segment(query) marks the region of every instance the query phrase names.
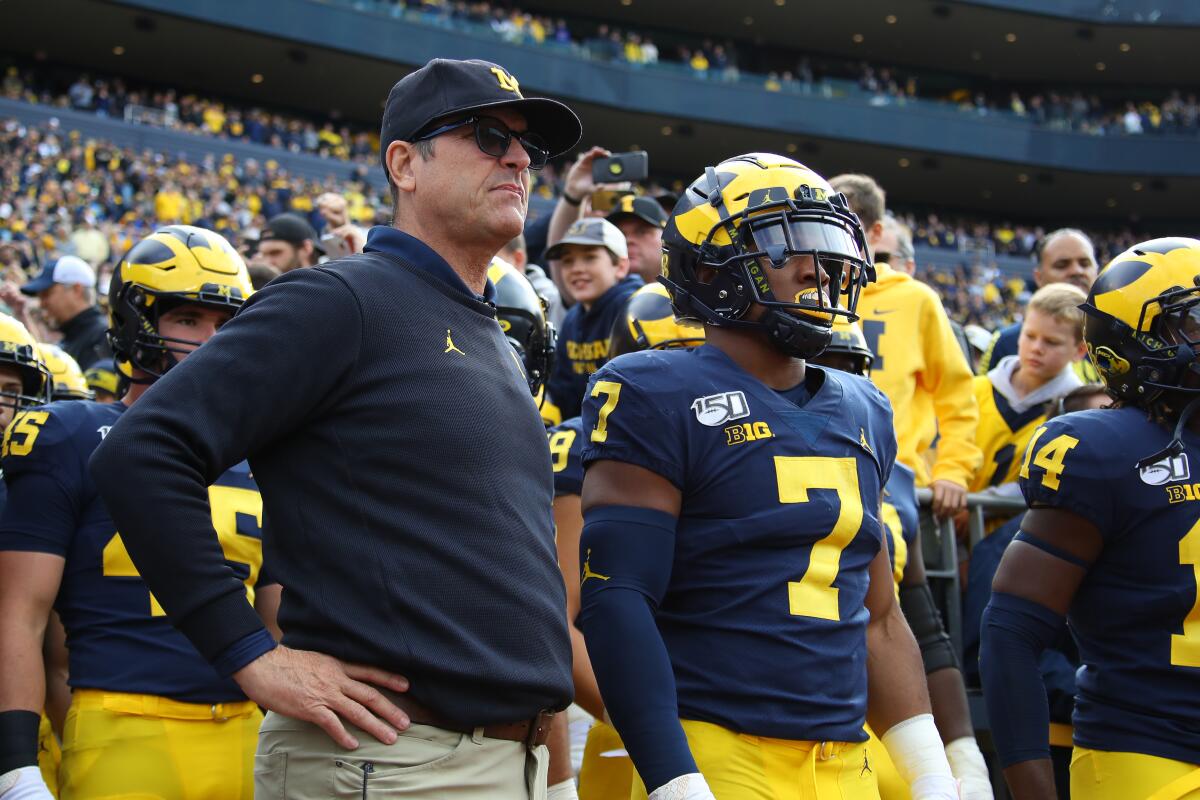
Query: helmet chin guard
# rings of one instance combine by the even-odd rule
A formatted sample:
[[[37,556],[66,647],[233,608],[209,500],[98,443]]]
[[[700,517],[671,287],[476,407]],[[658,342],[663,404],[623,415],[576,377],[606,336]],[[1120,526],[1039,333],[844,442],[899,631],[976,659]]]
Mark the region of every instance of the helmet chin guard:
[[[773,345],[794,358],[811,358],[821,353],[831,339],[834,319],[856,320],[855,310],[862,287],[874,278],[862,228],[841,194],[835,192],[823,178],[797,162],[772,154],[750,154],[729,159],[710,168],[686,190],[663,233],[663,270],[659,280],[668,288],[678,315],[715,326],[761,331]],[[800,291],[791,301],[777,298],[771,289],[768,270],[781,269],[794,257],[811,257],[819,285]],[[763,307],[761,314],[751,314],[755,306]]]

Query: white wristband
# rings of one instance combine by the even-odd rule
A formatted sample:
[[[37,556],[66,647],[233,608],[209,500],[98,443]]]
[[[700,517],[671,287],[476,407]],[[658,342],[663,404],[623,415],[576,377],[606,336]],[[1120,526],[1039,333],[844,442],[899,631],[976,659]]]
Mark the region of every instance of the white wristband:
[[[546,796],[547,800],[578,800],[578,796],[576,786],[574,779],[567,779],[548,788]]]
[[[716,800],[701,773],[691,773],[677,777],[650,793],[648,800]]]
[[[0,797],[4,800],[55,800],[44,781],[39,766],[26,766],[0,775]]]
[[[954,775],[961,782],[961,790],[964,800],[993,800],[994,796],[986,763],[974,737],[963,737],[946,744],[945,749],[948,761]]]
[[[959,800],[958,784],[953,775],[932,714],[921,714],[894,725],[880,738],[903,780],[909,785],[913,800]]]

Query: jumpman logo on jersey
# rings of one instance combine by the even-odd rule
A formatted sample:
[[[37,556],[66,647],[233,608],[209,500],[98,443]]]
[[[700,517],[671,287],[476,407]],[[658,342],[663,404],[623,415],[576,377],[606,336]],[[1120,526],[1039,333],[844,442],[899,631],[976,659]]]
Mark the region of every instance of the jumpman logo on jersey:
[[[871,447],[867,441],[865,435],[865,429],[860,428],[860,446],[869,454],[874,455],[873,451]]]
[[[860,778],[867,773],[873,773],[873,771],[869,765],[867,752],[864,749],[864,760],[862,769],[860,771]]]
[[[451,334],[451,330],[447,328],[446,335],[446,348],[444,353],[456,352],[465,356],[465,354],[461,349],[457,348],[452,339]]]
[[[610,576],[601,575],[601,574],[593,572],[590,567],[590,557],[591,549],[589,548],[587,552],[583,566],[583,573],[581,582],[581,586],[588,578],[595,578],[604,581],[610,580]]]

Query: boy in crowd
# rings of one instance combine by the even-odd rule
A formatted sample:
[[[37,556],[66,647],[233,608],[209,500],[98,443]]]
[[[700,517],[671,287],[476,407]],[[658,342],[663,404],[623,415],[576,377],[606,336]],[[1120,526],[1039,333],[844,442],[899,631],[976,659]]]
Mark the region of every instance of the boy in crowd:
[[[561,413],[561,420],[580,415],[582,400],[590,375],[606,363],[609,357],[610,336],[614,321],[623,311],[628,299],[645,282],[637,275],[631,275],[626,241],[619,229],[604,219],[586,218],[578,221],[569,228],[565,237],[546,251],[547,260],[558,261],[558,271],[576,304],[566,314],[559,337],[556,362],[548,385],[551,401]]]
[[[1004,356],[987,374],[974,378],[974,392],[980,414],[976,442],[983,454],[983,461],[970,486],[971,492],[994,488],[1002,494],[1018,495],[1017,472],[1027,443],[1034,430],[1045,421],[1045,403],[1064,396],[1082,384],[1073,366],[1087,354],[1083,340],[1083,313],[1079,307],[1086,299],[1086,294],[1076,285],[1055,282],[1039,289],[1030,300],[1021,328],[1017,355]]]

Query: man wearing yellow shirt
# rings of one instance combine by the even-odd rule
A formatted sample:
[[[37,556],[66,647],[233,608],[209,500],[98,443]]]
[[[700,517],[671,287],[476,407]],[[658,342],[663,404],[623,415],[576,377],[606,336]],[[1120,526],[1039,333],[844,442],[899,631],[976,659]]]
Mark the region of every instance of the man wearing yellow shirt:
[[[906,274],[881,263],[876,265],[877,280],[864,288],[857,310],[865,336],[877,356],[870,378],[892,403],[898,446],[897,459],[915,472],[917,485],[930,487],[933,493],[932,509],[938,517],[950,516],[965,507],[967,486],[981,463],[981,453],[974,440],[979,416],[972,385],[972,374],[936,292]],[[844,174],[829,181],[835,190],[845,194],[850,206],[862,223],[870,250],[874,252],[882,234],[885,211],[885,192],[867,175]],[[937,439],[937,449],[931,465],[924,455]]]

